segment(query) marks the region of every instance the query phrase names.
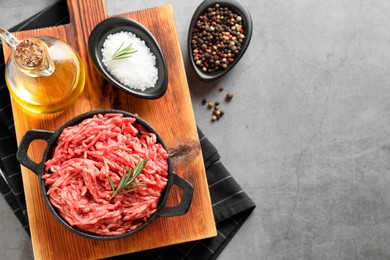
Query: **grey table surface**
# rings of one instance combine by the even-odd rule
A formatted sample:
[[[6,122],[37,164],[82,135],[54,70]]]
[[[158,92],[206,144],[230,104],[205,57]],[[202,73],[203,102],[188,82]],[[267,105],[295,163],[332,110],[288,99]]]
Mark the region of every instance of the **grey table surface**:
[[[390,259],[390,30],[390,0],[359,1],[351,0],[324,1],[316,0],[241,0],[251,11],[254,24],[253,38],[249,49],[238,65],[224,78],[212,83],[203,83],[195,78],[185,61],[196,122],[221,153],[222,161],[236,179],[257,204],[257,208],[218,259]],[[29,259],[33,258],[31,243],[3,198],[0,198],[0,259]],[[106,0],[108,14],[116,14],[169,3],[173,6],[184,60],[188,61],[186,42],[190,17],[201,1],[154,1]],[[49,5],[56,0],[1,0],[0,27],[8,28]],[[214,123],[210,122],[210,111],[200,102],[204,98],[213,101],[219,100],[226,113],[222,119]],[[226,91],[232,91],[235,96],[230,103],[223,102]],[[226,89],[222,93],[217,90],[222,86]]]

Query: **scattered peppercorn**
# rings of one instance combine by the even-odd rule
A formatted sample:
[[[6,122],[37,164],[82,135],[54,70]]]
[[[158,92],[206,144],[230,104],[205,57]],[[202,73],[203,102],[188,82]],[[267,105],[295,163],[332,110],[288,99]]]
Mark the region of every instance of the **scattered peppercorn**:
[[[220,108],[221,102],[218,100],[217,100],[213,102],[210,101],[207,103],[206,98],[203,98],[202,102],[203,104],[208,103],[207,104],[208,109],[214,108],[212,110],[211,117],[211,121],[214,122],[220,119],[225,113],[225,111],[221,109]],[[230,101],[233,97],[234,96],[232,92],[230,91],[228,91],[225,96],[226,101]],[[224,87],[219,87],[218,91],[223,91],[224,89]]]
[[[234,96],[232,92],[228,92],[226,95],[226,100],[229,101],[234,97],[232,96]]]
[[[205,72],[209,73],[225,69],[235,60],[236,55],[240,52],[242,43],[244,42],[245,34],[242,23],[242,17],[235,13],[227,7],[223,7],[216,3],[214,6],[208,8],[206,13],[200,15],[192,31],[191,39],[192,55],[196,65],[200,67]]]
[[[214,109],[212,113],[211,121],[213,121],[213,122],[220,119],[223,116],[224,112],[224,111],[219,109],[220,102],[219,101],[215,101],[214,105]]]
[[[215,109],[212,114],[212,121],[218,120],[222,117],[224,113],[223,110],[219,110],[219,108],[217,109]]]

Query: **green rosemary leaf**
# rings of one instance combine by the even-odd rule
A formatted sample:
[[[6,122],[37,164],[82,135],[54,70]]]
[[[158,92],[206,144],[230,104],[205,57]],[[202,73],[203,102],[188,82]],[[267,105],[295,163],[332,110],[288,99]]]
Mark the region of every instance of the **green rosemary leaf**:
[[[110,176],[107,176],[109,182],[112,189],[113,190],[115,190],[115,187],[113,182]]]
[[[111,197],[108,199],[110,200],[118,194],[121,194],[130,192],[135,190],[137,186],[143,186],[146,184],[143,182],[133,182],[142,171],[146,164],[148,160],[149,159],[142,160],[141,161],[139,157],[137,164],[133,171],[130,167],[127,174],[123,169],[123,174],[116,188],[115,187],[113,182],[109,175],[107,177],[109,182],[111,186],[113,193]]]
[[[127,47],[123,48],[124,42],[122,42],[122,43],[118,49],[117,49],[113,55],[112,54],[111,60],[115,60],[129,58],[131,57],[133,53],[137,52],[137,50],[136,50],[132,47],[132,43],[130,43]]]
[[[135,191],[137,186],[144,186],[147,184],[144,182],[134,182],[131,184],[131,188],[125,189],[121,191],[120,191],[116,194],[124,194],[130,192]]]
[[[124,187],[126,184],[127,178],[128,180],[129,175],[128,175],[124,172],[120,181],[117,187],[117,188],[122,187]]]
[[[148,160],[144,160],[140,161],[140,158],[139,158],[136,166],[133,171],[132,178],[131,177],[130,182],[134,182],[133,181],[142,171],[146,164]]]
[[[135,191],[136,189],[137,188],[133,188],[129,189],[123,190],[117,193],[118,194],[124,194]]]

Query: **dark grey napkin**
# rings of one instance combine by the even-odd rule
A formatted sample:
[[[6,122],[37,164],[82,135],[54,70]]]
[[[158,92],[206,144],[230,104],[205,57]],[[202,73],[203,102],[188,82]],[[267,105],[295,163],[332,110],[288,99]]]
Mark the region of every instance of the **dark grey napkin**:
[[[139,258],[144,260],[153,259],[216,259],[250,214],[255,207],[254,203],[242,189],[221,162],[217,150],[198,128],[199,137],[203,154],[209,188],[215,220],[217,224],[218,235],[212,238],[144,251],[123,256],[114,257],[109,259],[129,259],[129,257]],[[0,191],[25,229],[29,234],[29,228],[21,175],[20,166],[16,158],[17,147],[12,112],[8,90],[5,84],[4,71],[4,57],[0,46],[0,168],[3,174],[0,178]],[[65,0],[61,0],[18,25],[10,29],[11,32],[52,26],[69,22],[69,17]]]

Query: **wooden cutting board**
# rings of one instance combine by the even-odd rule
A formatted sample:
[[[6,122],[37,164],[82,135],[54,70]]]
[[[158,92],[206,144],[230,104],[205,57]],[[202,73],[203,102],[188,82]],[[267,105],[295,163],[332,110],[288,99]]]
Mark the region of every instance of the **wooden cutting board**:
[[[167,92],[164,96],[156,100],[145,100],[130,96],[112,87],[95,70],[88,55],[87,46],[88,38],[93,28],[101,21],[108,17],[104,5],[104,0],[67,0],[70,16],[70,24],[15,33],[16,37],[20,39],[33,36],[48,35],[62,39],[74,47],[83,59],[87,72],[85,89],[82,95],[74,105],[61,113],[44,115],[34,114],[23,109],[12,99],[12,106],[18,143],[28,129],[38,129],[55,130],[70,119],[82,113],[96,109],[109,108],[119,109],[135,113],[149,122],[160,134],[169,148],[174,148],[181,144],[186,144],[192,147],[191,153],[175,160],[173,164],[177,174],[191,182],[194,187],[193,201],[187,214],[177,217],[159,217],[151,224],[141,231],[129,237],[113,241],[96,241],[76,235],[59,224],[46,207],[40,193],[37,175],[22,166],[22,172],[35,259],[94,259],[133,252],[215,236],[216,230],[202,156],[181,52],[172,7],[168,5],[120,15],[137,20],[150,30],[160,44],[166,59],[169,81]],[[46,146],[44,142],[34,141],[30,147],[29,154],[32,159],[39,162]],[[178,202],[181,191],[175,187],[171,192],[169,201],[171,206]],[[6,59],[10,52],[9,46],[3,46]]]

